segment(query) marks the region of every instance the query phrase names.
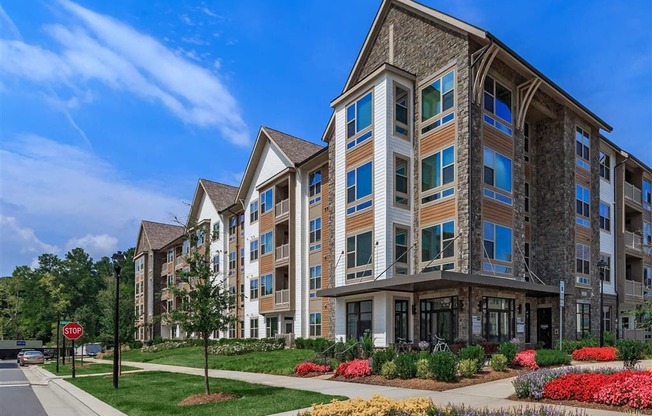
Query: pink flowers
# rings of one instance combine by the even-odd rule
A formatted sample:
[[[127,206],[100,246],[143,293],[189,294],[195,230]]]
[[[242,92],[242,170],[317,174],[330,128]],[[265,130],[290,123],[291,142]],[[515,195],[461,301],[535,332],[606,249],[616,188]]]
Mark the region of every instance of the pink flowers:
[[[616,361],[616,358],[618,350],[613,347],[583,347],[572,352],[572,358],[577,361]]]
[[[343,363],[339,365],[335,371],[335,376],[344,376],[348,378],[355,377],[369,376],[372,372],[372,370],[368,363],[368,360],[364,359],[355,359],[355,360]]]
[[[304,363],[297,364],[294,369],[295,374],[304,376],[310,373],[325,373],[330,371],[331,367],[328,365],[320,365],[310,362],[302,362]]]
[[[529,350],[525,350],[518,353],[517,354],[514,359],[514,362],[518,365],[529,368],[536,371],[539,367],[536,362],[535,356],[537,351],[531,349]]]

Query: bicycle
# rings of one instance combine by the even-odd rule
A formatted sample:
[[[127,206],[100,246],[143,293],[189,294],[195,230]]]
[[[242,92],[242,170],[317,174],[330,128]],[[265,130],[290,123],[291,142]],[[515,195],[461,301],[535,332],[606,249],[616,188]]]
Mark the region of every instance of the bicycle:
[[[436,343],[433,349],[433,352],[443,351],[447,351],[449,352],[451,351],[447,343],[446,343],[444,338],[441,338],[436,335],[434,335],[434,340],[435,338]]]
[[[396,341],[395,348],[397,353],[405,352],[409,352],[412,348],[413,345],[411,340],[409,340],[401,338],[397,338],[397,343]]]

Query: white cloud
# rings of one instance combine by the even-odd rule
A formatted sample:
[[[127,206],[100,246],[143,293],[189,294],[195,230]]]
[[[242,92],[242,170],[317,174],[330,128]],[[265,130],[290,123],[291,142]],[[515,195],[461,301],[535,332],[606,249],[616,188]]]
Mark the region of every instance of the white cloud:
[[[104,256],[109,256],[118,249],[118,238],[105,234],[96,235],[89,234],[78,238],[73,238],[68,241],[66,245],[66,250],[68,251],[78,247],[82,248],[95,259],[98,259]]]
[[[29,263],[30,267],[38,267],[38,256],[45,253],[54,254],[58,254],[62,251],[56,245],[48,244],[40,239],[32,228],[22,226],[16,217],[11,217],[0,214],[0,276],[10,275],[15,265]]]
[[[59,0],[62,7],[77,19],[78,26],[68,27],[58,24],[46,27],[46,31],[60,44],[62,50],[56,51],[50,50],[18,40],[0,39],[0,58],[3,64],[0,68],[3,72],[35,82],[49,82],[68,87],[75,92],[83,91],[88,82],[97,81],[117,90],[126,91],[142,98],[160,103],[183,122],[204,128],[216,128],[227,140],[240,145],[249,145],[249,133],[237,102],[223,82],[215,73],[188,60],[162,45],[159,41],[107,16],[99,14],[66,0]]]

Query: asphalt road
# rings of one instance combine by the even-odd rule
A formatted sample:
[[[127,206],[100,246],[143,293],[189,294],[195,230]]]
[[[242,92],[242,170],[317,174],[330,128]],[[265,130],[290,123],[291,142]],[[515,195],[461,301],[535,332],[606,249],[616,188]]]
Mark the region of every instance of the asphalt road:
[[[15,360],[2,360],[0,363],[0,415],[5,416],[47,416],[46,413],[25,376]]]

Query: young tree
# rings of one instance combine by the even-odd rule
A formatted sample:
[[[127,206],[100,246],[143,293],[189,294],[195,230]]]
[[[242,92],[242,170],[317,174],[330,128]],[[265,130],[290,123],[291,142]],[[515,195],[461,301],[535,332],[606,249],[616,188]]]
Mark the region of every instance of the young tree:
[[[180,325],[184,331],[193,334],[203,340],[204,364],[204,376],[205,394],[209,396],[210,392],[208,373],[208,356],[209,338],[214,331],[225,331],[235,319],[232,312],[235,304],[235,298],[228,290],[223,282],[219,282],[211,267],[209,238],[204,238],[201,247],[197,247],[197,229],[201,233],[206,231],[200,228],[187,227],[186,234],[191,242],[192,250],[186,257],[189,268],[177,275],[177,283],[183,284],[169,286],[174,296],[182,299],[182,303],[173,310],[169,312],[162,318],[172,323]]]

